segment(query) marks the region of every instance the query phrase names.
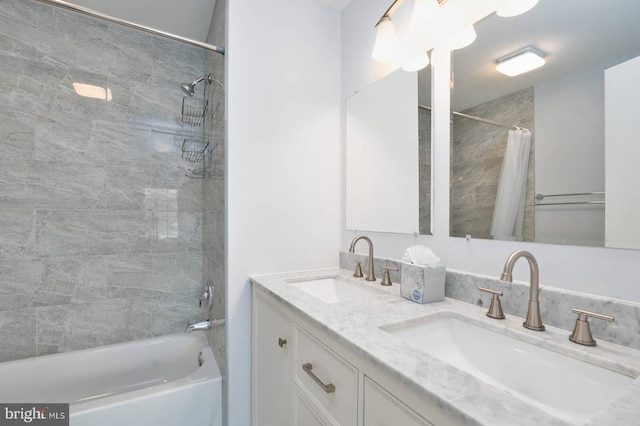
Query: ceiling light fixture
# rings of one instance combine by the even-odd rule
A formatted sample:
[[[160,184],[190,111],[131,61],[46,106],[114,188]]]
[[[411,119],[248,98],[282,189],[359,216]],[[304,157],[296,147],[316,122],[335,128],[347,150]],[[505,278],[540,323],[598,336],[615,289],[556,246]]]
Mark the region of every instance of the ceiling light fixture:
[[[498,59],[496,69],[500,72],[508,76],[516,76],[525,73],[543,66],[546,62],[541,52],[530,46],[529,46],[509,54]]]

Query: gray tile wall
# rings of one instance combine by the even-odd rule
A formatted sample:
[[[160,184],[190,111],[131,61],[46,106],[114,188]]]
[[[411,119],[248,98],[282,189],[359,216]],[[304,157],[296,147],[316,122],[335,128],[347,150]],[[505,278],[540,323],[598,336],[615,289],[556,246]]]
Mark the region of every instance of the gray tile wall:
[[[226,319],[225,236],[226,236],[225,205],[225,89],[214,82],[208,93],[209,102],[212,107],[209,111],[207,125],[208,132],[215,149],[211,156],[207,156],[205,163],[209,169],[203,185],[203,268],[205,280],[212,280],[215,287],[213,308],[204,314],[211,320]],[[228,387],[226,361],[226,326],[216,326],[210,332],[208,337],[223,378],[223,424],[227,424],[227,391]],[[217,46],[226,46],[225,30],[226,2],[216,1],[207,42]],[[205,68],[225,87],[224,56],[207,50],[205,54]]]
[[[452,128],[451,157],[451,197],[450,216],[451,236],[460,237],[470,235],[474,238],[491,239],[490,231],[497,190],[508,134],[507,129],[454,116]],[[534,210],[528,203],[534,200],[535,188],[534,151],[535,143],[534,120],[534,88],[529,88],[488,102],[466,110],[466,114],[491,120],[509,125],[516,125],[530,129],[534,133],[532,137],[526,195],[527,205],[525,209],[523,235],[524,241],[534,241]]]
[[[78,349],[182,331],[187,321],[202,318],[197,303],[202,281],[203,180],[186,178],[187,164],[181,158],[180,138],[174,135],[194,132],[182,124],[180,82],[191,81],[203,74],[204,50],[167,40],[29,0],[1,0],[0,5],[0,343],[0,361]],[[83,83],[111,89],[111,101],[77,96],[72,83]]]

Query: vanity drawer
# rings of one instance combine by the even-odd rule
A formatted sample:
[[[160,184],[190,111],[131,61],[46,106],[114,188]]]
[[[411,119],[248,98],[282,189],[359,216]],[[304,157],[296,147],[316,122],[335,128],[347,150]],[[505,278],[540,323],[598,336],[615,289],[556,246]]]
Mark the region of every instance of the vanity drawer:
[[[332,421],[344,426],[357,424],[358,396],[358,370],[301,328],[296,327],[296,344],[295,383],[317,405],[319,410],[330,417]]]

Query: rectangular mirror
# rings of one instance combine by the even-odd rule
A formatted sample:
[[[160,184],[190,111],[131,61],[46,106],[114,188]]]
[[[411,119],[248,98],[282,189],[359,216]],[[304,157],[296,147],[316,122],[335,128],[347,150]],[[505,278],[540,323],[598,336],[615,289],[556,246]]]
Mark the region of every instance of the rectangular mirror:
[[[346,228],[362,231],[429,234],[431,227],[431,151],[430,72],[410,73],[398,70],[373,83],[348,98],[346,104]],[[428,94],[422,97],[418,96],[418,86],[424,86],[425,78],[429,87]],[[428,96],[430,101],[423,100]]]
[[[541,0],[532,10],[520,16],[506,19],[492,15],[476,24],[477,39],[470,47],[452,53],[453,86],[451,104],[453,110],[451,152],[451,236],[524,241],[590,246],[633,247],[633,238],[621,238],[620,229],[632,236],[640,226],[628,216],[638,217],[639,190],[631,185],[623,185],[611,176],[624,174],[622,181],[637,180],[639,176],[630,171],[628,158],[635,152],[623,147],[632,145],[630,126],[638,119],[614,120],[619,117],[638,117],[638,102],[629,96],[614,102],[614,91],[605,85],[605,74],[630,92],[640,79],[640,72],[611,72],[618,66],[640,55],[640,26],[636,25],[640,12],[640,4],[619,0],[603,2],[592,0]],[[532,47],[542,53],[546,63],[542,67],[510,78],[496,71],[497,61],[527,47]],[[509,130],[516,127],[527,129],[531,133],[528,150],[519,142],[526,131]],[[521,175],[522,187],[509,195],[509,187],[518,187],[517,174]]]

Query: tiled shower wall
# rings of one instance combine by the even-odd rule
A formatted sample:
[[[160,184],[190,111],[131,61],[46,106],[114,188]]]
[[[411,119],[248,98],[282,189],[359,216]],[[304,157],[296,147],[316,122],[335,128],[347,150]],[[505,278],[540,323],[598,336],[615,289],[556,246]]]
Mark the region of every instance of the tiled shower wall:
[[[188,321],[202,319],[197,304],[202,278],[202,180],[184,176],[189,165],[182,160],[179,134],[195,131],[182,125],[180,82],[191,81],[203,74],[204,50],[157,37],[28,0],[1,0],[0,11],[0,361],[10,360],[119,342],[180,331]],[[94,86],[100,99],[79,96],[73,87],[77,83]]]
[[[451,151],[451,236],[462,237],[469,235],[473,238],[491,239],[490,231],[498,184],[508,136],[508,129],[455,116],[453,121]],[[535,183],[534,156],[535,139],[534,124],[534,88],[529,88],[476,106],[462,112],[470,115],[510,125],[517,125],[529,129],[533,132],[529,162],[523,232],[523,240],[534,241],[534,209],[528,204],[534,200]]]

